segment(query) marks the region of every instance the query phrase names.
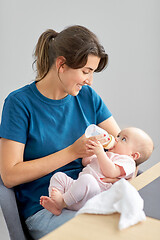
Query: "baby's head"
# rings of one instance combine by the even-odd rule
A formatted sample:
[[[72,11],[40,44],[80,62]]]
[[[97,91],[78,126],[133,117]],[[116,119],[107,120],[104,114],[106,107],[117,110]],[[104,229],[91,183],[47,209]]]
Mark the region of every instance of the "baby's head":
[[[128,155],[132,157],[135,161],[137,166],[138,165],[141,164],[149,158],[154,148],[153,142],[149,135],[139,128],[130,127],[122,130],[115,139],[115,144],[113,148],[109,151],[119,154],[124,155]]]

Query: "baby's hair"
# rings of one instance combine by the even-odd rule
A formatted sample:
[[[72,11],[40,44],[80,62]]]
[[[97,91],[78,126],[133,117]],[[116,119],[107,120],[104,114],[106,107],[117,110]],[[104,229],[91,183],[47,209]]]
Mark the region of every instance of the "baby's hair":
[[[88,59],[88,55],[99,56],[100,60],[99,64],[95,72],[99,72],[103,70],[107,66],[108,60],[108,56],[105,51],[102,45],[100,44],[98,39],[95,34],[86,28],[78,25],[74,25],[65,29],[59,33],[51,29],[46,30],[39,38],[38,42],[36,46],[34,54],[35,60],[33,64],[36,64],[36,68],[37,74],[36,81],[42,80],[47,74],[52,66],[55,62],[57,57],[62,56],[65,58],[65,64],[71,68],[76,69],[84,67],[86,64]]]
[[[140,158],[136,160],[136,166],[137,166],[149,159],[154,149],[154,145],[152,143],[151,145],[143,143],[143,148],[141,150],[141,154]]]

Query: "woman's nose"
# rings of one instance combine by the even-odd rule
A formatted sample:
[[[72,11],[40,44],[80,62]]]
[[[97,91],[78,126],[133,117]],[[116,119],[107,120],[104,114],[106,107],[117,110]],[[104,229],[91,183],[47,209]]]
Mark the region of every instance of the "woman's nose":
[[[85,80],[85,84],[89,85],[90,87],[92,85],[93,77],[93,75],[91,75]]]

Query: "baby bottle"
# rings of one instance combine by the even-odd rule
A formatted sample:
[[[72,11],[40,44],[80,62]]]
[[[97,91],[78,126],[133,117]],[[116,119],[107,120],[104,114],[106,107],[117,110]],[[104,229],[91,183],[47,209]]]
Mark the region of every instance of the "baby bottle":
[[[106,143],[103,144],[103,146],[105,149],[109,149],[113,147],[115,142],[115,138],[111,135],[109,134],[103,129],[94,124],[89,125],[86,129],[85,134],[86,138],[92,137],[98,135],[103,134],[106,140]]]

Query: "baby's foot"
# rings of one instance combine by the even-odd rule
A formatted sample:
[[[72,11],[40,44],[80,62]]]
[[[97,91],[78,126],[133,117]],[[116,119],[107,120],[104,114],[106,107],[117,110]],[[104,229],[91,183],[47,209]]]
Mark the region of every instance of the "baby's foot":
[[[58,209],[54,201],[55,200],[53,200],[49,197],[45,196],[41,196],[40,199],[40,204],[46,209],[55,215],[57,215],[57,216],[61,214],[62,209]]]
[[[52,188],[51,192],[51,196],[52,202],[53,200],[58,209],[62,210],[62,209],[66,207],[66,205],[64,201],[64,199],[62,194],[58,189],[54,188]]]

